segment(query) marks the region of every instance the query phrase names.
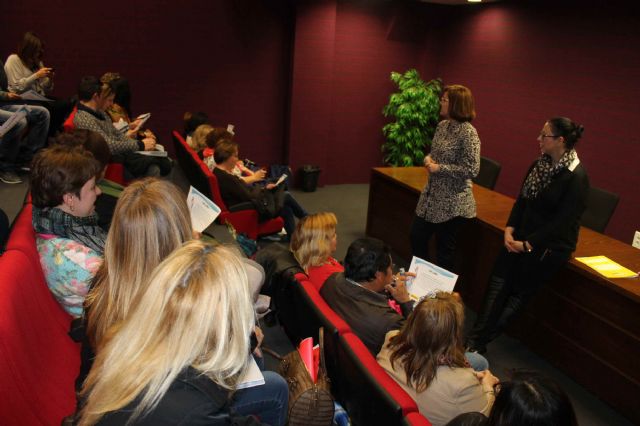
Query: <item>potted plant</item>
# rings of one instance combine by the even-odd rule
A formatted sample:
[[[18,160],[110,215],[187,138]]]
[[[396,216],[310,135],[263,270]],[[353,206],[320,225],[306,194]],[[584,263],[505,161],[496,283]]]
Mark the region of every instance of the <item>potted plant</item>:
[[[422,165],[426,147],[430,146],[439,118],[440,103],[439,99],[442,88],[442,81],[438,78],[425,83],[421,78],[417,70],[411,69],[402,74],[397,72],[392,72],[390,79],[399,87],[400,91],[391,95],[388,104],[382,110],[384,117],[392,117],[396,120],[385,125],[382,130],[386,138],[386,142],[382,146],[385,163],[394,166],[409,166]]]

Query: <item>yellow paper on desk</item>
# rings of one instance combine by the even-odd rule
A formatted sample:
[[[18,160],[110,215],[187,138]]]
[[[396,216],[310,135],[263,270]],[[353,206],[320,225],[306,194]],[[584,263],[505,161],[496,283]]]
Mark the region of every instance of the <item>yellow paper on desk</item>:
[[[608,278],[633,278],[638,277],[638,274],[613,261],[605,256],[593,256],[591,257],[576,257],[575,259],[585,264],[598,272]]]

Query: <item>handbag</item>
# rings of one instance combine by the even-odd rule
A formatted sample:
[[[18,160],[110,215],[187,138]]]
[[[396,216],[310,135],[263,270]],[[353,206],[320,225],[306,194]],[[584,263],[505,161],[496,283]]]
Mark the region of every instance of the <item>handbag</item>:
[[[335,408],[333,398],[330,391],[330,380],[327,376],[324,355],[323,328],[319,328],[320,364],[316,383],[314,383],[301,358],[299,352],[295,350],[283,357],[268,348],[261,348],[267,353],[280,360],[279,374],[287,381],[289,388],[289,414],[288,425],[293,426],[332,426]]]
[[[270,190],[266,189],[262,189],[252,201],[261,221],[268,220],[279,216],[284,204],[284,185],[278,185],[277,187]]]

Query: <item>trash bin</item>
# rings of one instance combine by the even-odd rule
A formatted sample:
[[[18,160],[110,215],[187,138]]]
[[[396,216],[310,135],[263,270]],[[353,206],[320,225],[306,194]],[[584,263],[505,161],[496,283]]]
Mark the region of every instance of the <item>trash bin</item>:
[[[305,192],[315,192],[317,188],[318,180],[321,169],[317,166],[311,165],[305,165],[300,169],[301,173],[302,190]]]

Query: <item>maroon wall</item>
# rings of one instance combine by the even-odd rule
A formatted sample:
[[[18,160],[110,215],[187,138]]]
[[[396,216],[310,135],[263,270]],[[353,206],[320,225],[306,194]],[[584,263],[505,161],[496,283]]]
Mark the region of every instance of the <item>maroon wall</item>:
[[[234,123],[243,154],[261,163],[281,162],[283,158],[286,102],[291,36],[291,20],[286,7],[277,2],[258,0],[239,0],[178,2],[163,0],[139,0],[129,3],[113,4],[91,1],[78,3],[59,1],[4,2],[2,9],[2,36],[0,40],[0,55],[3,60],[13,51],[26,30],[34,30],[46,44],[45,64],[56,68],[55,96],[66,97],[74,94],[80,77],[84,75],[100,75],[107,71],[118,71],[130,80],[133,93],[133,113],[152,112],[150,126],[166,144],[170,144],[170,130],[182,127],[182,114],[188,110],[201,110],[207,112],[215,124]]]
[[[458,83],[470,86],[476,98],[478,116],[475,123],[481,138],[483,155],[496,159],[504,165],[496,190],[515,197],[528,165],[540,154],[536,137],[547,118],[559,115],[567,116],[584,125],[586,133],[576,149],[588,171],[592,185],[620,194],[620,203],[607,229],[607,234],[629,243],[636,229],[640,228],[640,208],[637,200],[640,177],[638,162],[640,155],[637,121],[640,116],[640,21],[638,13],[629,9],[624,3],[584,2],[580,4],[550,3],[536,1],[529,4],[495,4],[478,8],[454,9],[447,18],[447,26],[439,29],[427,47],[430,57],[435,55],[438,73],[448,83]]]
[[[391,71],[402,71],[420,65],[423,52],[421,32],[398,30],[405,22],[405,8],[399,9],[391,3],[364,6],[344,1],[300,3],[297,7],[292,79],[291,101],[289,162],[294,167],[308,163],[322,166],[321,182],[330,184],[368,182],[371,167],[382,165],[381,145],[383,141],[381,129],[385,122],[381,111],[394,87],[389,78]]]

